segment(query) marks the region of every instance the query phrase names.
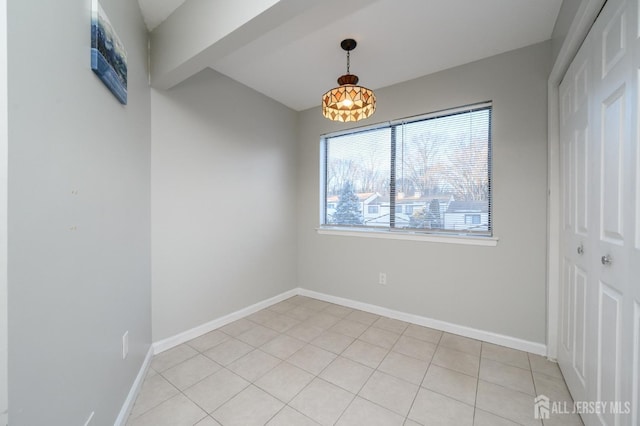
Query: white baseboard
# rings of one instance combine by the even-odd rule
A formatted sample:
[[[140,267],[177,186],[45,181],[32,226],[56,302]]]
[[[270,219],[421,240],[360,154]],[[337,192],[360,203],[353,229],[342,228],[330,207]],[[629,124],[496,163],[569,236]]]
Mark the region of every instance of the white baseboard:
[[[142,365],[131,388],[116,420],[113,426],[124,426],[126,423],[145,378],[153,356],[153,346],[150,346]]]
[[[547,348],[544,344],[528,341],[513,337],[477,329],[417,315],[397,311],[375,305],[365,303],[300,288],[297,288],[298,294],[336,304],[411,323],[487,342],[544,356],[547,354]]]
[[[157,354],[214,330],[293,296],[301,295],[336,304],[415,324],[503,346],[536,354],[543,356],[547,356],[547,348],[545,344],[528,341],[514,337],[425,317],[394,310],[366,303],[317,292],[301,288],[295,288],[273,297],[191,329],[153,344],[154,354]]]
[[[223,326],[273,305],[298,294],[298,288],[284,292],[278,295],[237,311],[211,321],[160,341],[153,343],[154,354],[157,354],[179,345]]]
[[[142,366],[113,426],[124,426],[134,403],[151,362],[152,356],[195,338],[294,296],[299,295],[313,298],[324,301],[423,326],[503,346],[544,356],[547,354],[547,347],[543,344],[451,323],[417,315],[407,313],[353,300],[325,294],[301,288],[296,288],[250,306],[216,319],[173,336],[154,343],[149,349]]]

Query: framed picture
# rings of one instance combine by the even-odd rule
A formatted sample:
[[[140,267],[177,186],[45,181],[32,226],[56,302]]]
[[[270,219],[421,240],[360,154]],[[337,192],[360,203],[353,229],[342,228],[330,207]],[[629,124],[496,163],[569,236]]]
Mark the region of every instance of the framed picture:
[[[127,55],[123,45],[114,30],[109,20],[101,6],[97,0],[93,0],[92,5],[91,42],[91,65],[92,69],[122,104],[127,105]]]

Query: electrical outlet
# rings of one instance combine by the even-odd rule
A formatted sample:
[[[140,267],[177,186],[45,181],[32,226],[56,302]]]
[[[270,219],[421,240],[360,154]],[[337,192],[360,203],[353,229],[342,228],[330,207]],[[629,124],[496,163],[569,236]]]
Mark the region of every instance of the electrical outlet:
[[[387,277],[386,273],[382,272],[380,272],[379,275],[379,284],[382,285],[386,285],[387,283]]]
[[[125,359],[127,357],[129,349],[129,342],[128,331],[126,331],[122,337],[122,358]]]

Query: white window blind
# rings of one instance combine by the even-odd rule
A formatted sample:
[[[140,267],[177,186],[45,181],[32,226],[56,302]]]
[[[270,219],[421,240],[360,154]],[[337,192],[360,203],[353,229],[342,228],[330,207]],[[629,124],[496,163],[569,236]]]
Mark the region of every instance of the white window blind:
[[[465,234],[491,236],[491,103],[487,102],[348,131],[325,135],[321,138],[322,154],[321,163],[323,178],[321,184],[322,206],[322,225],[333,227],[383,229],[394,231]]]

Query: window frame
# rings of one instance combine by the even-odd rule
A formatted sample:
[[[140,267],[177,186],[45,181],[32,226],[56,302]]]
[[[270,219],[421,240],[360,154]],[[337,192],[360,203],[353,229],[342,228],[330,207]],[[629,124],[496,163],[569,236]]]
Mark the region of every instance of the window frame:
[[[477,225],[481,224],[482,220],[481,213],[465,213],[465,225]]]
[[[456,107],[379,123],[342,130],[321,135],[320,140],[320,190],[319,194],[320,202],[320,224],[316,231],[321,234],[416,240],[475,245],[496,246],[499,239],[495,235],[493,223],[493,135],[493,101],[486,101],[477,103]],[[487,210],[488,218],[488,233],[483,233],[464,231],[421,229],[423,228],[396,228],[395,226],[379,227],[363,225],[343,225],[326,223],[327,172],[328,158],[327,139],[371,131],[379,129],[390,128],[392,133],[390,150],[392,171],[395,167],[395,129],[400,126],[426,120],[473,112],[480,110],[489,110],[487,158],[488,205]],[[394,217],[398,212],[398,206],[404,210],[401,204],[396,204],[394,197],[396,190],[392,190],[390,197],[391,202],[390,209]],[[391,172],[391,186],[395,187],[394,177],[395,173]]]

